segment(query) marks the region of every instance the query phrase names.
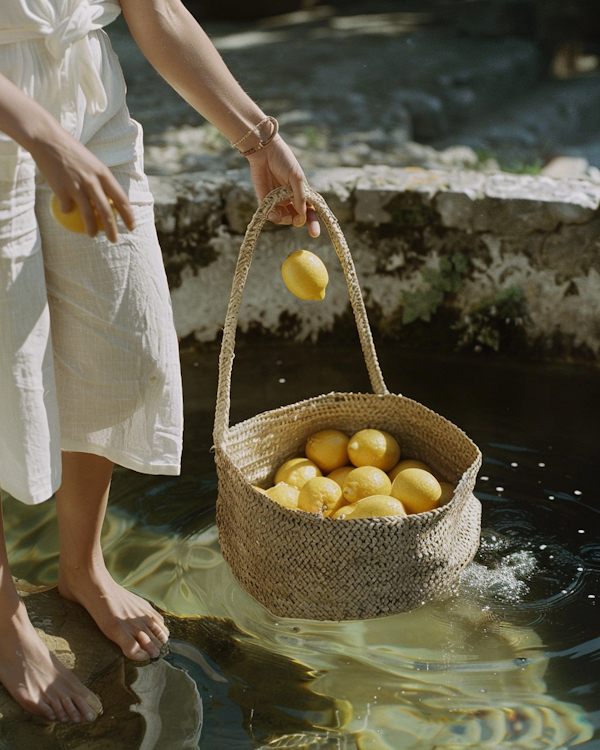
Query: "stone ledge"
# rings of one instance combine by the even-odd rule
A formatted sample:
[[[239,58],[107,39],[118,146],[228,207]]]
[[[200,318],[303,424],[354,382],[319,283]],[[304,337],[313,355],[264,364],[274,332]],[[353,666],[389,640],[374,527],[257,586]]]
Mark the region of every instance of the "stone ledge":
[[[455,340],[460,347],[503,349],[511,337],[518,339],[521,355],[530,350],[560,359],[582,356],[597,361],[600,354],[600,184],[576,179],[562,180],[541,176],[369,166],[315,171],[307,175],[312,186],[323,195],[342,225],[354,258],[374,328],[399,340],[413,339],[414,323],[439,329],[435,335]],[[171,287],[177,330],[181,337],[193,336],[199,341],[214,341],[220,335],[239,244],[257,203],[247,171],[235,170],[221,174],[201,173],[149,178],[156,201],[157,224]],[[315,339],[332,330],[349,309],[344,279],[327,237],[309,239],[306,230],[268,226],[262,234],[247,287],[240,320],[241,331],[258,330],[298,340]],[[330,285],[324,303],[302,303],[286,291],[280,277],[281,262],[288,253],[307,246],[320,253],[330,270]]]

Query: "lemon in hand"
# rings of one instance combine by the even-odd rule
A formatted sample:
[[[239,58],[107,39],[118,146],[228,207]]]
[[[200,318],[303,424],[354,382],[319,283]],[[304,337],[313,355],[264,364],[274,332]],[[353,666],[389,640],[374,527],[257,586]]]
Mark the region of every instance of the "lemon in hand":
[[[351,438],[348,445],[348,453],[351,463],[358,467],[363,466],[373,466],[385,472],[389,471],[397,464],[400,457],[400,447],[395,438],[386,432],[375,429],[364,429],[354,434]]]
[[[354,503],[366,497],[373,495],[390,495],[392,484],[389,478],[385,472],[373,466],[365,466],[354,469],[349,473],[344,482],[342,488],[343,495],[347,502]]]
[[[438,507],[439,501],[442,495],[442,488],[436,478],[429,472],[419,468],[409,468],[398,473],[392,485],[391,495],[401,501],[408,513],[419,513],[428,511]]]
[[[298,508],[305,511],[315,513],[322,513],[327,516],[333,514],[342,505],[344,501],[341,488],[334,480],[323,477],[316,477],[305,483],[299,492],[298,501]]]
[[[275,483],[284,482],[297,488],[301,489],[305,483],[311,479],[322,475],[322,473],[315,463],[306,458],[298,457],[286,461],[278,470],[275,475]]]
[[[304,300],[324,300],[325,292],[329,279],[327,269],[319,257],[306,250],[300,250],[289,255],[282,265],[281,271],[284,282],[288,289],[296,296]]]
[[[324,472],[328,473],[345,465],[348,463],[348,458],[347,447],[349,440],[348,436],[339,430],[327,429],[316,433],[310,436],[307,440],[305,447],[305,455],[311,460]]]
[[[72,208],[66,213],[62,211],[58,197],[53,193],[50,204],[51,211],[55,219],[60,225],[69,230],[76,233],[86,233],[83,217],[77,203],[72,200]],[[94,208],[98,229],[104,232],[104,227],[100,217],[96,209]],[[117,213],[112,200],[112,199],[108,198],[111,207],[116,217]]]

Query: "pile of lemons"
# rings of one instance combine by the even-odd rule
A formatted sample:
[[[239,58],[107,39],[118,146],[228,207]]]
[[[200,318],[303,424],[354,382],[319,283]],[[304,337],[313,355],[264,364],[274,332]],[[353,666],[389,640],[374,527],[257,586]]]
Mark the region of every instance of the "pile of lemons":
[[[401,451],[398,441],[389,433],[375,429],[362,429],[350,437],[340,430],[326,429],[312,435],[306,440],[305,455],[287,460],[276,472],[274,486],[268,489],[256,488],[278,503],[290,509],[298,509],[337,519],[346,519],[404,515],[425,512],[449,502],[453,495],[454,486],[436,477],[426,464],[413,458],[400,460]]]

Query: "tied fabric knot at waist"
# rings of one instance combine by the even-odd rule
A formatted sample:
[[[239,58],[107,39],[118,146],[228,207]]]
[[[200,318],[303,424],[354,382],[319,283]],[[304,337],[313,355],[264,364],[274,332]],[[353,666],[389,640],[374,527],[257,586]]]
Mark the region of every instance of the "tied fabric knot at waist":
[[[0,10],[0,44],[9,44],[38,39],[43,39],[50,56],[60,66],[68,55],[71,70],[86,97],[88,111],[92,114],[97,114],[105,111],[108,103],[105,89],[95,64],[89,37],[90,32],[99,29],[113,21],[121,12],[120,6],[114,2],[91,2],[87,0],[74,0],[66,5],[70,12],[61,15],[52,4],[43,1],[30,4],[36,7],[27,14],[25,24],[12,28],[4,26]]]

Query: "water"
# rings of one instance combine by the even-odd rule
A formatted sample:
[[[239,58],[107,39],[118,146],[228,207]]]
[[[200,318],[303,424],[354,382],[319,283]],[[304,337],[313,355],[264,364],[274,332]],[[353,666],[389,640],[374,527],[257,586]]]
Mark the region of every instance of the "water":
[[[104,537],[107,560],[115,576],[175,616],[169,620],[174,642],[163,669],[165,687],[156,713],[131,706],[145,717],[145,735],[139,743],[111,738],[114,747],[166,750],[249,750],[262,747],[355,750],[385,750],[449,748],[563,748],[577,743],[588,750],[600,748],[600,639],[597,626],[600,591],[600,510],[596,478],[599,437],[600,372],[571,367],[517,366],[495,361],[446,360],[433,356],[410,357],[385,347],[379,352],[390,390],[401,391],[450,418],[479,444],[485,457],[475,492],[484,505],[481,551],[464,576],[459,597],[412,612],[366,622],[323,623],[275,618],[238,587],[219,553],[214,522],[216,480],[210,451],[217,354],[185,355],[186,441],[182,478],[146,477],[117,469]],[[369,390],[357,349],[273,347],[263,344],[259,351],[241,347],[236,358],[232,409],[234,422],[283,403],[330,390]],[[28,509],[9,499],[4,507],[14,574],[33,582],[52,583],[56,574],[56,530],[52,503]],[[140,677],[131,688],[144,695]]]

